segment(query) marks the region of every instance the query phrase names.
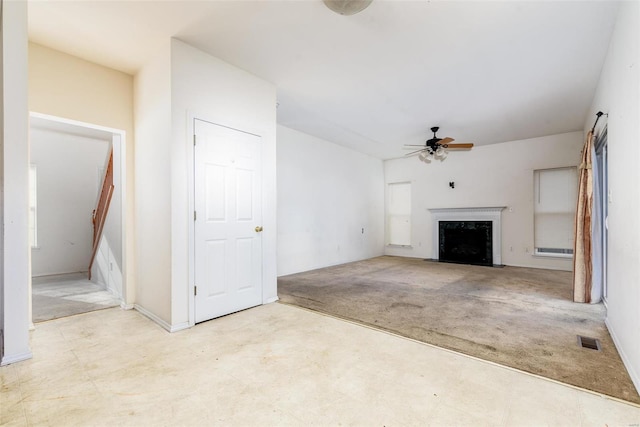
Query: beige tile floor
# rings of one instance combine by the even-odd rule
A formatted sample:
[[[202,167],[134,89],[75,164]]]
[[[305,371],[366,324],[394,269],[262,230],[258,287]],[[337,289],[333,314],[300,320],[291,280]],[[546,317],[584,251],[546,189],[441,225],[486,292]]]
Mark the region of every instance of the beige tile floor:
[[[171,335],[138,313],[116,308],[40,323],[31,337],[34,359],[0,368],[0,425],[36,425],[70,426],[75,425],[195,426],[210,425],[353,425],[390,426],[394,425],[599,426],[639,426],[640,408],[550,381],[302,309],[275,303],[210,321]]]

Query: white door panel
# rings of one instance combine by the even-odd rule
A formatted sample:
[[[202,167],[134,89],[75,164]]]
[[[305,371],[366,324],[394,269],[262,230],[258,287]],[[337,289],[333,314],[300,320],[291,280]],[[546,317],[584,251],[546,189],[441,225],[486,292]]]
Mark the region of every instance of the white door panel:
[[[197,288],[195,299],[195,320],[199,322],[258,305],[262,302],[262,277],[261,234],[255,228],[261,226],[261,148],[260,137],[203,121],[195,120],[196,145],[194,149],[195,191],[194,197],[196,210],[195,231],[195,284]]]

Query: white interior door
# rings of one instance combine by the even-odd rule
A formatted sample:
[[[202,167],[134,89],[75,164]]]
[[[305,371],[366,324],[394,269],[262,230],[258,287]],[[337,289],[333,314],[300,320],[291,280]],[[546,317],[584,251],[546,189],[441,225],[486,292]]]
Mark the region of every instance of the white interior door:
[[[261,233],[262,229],[261,194],[261,142],[258,136],[195,119],[194,173],[195,231],[195,321],[200,322],[262,304],[262,262]]]

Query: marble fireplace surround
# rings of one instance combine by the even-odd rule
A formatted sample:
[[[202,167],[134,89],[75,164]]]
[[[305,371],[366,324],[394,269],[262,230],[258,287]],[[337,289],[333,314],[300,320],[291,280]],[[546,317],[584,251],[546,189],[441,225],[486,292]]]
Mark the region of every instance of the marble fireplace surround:
[[[501,254],[501,217],[502,211],[507,207],[503,206],[501,207],[484,207],[462,208],[440,208],[428,209],[431,214],[432,220],[432,234],[433,238],[432,251],[432,257],[435,261],[439,259],[439,221],[492,221],[492,243],[493,261],[494,265],[502,265]]]

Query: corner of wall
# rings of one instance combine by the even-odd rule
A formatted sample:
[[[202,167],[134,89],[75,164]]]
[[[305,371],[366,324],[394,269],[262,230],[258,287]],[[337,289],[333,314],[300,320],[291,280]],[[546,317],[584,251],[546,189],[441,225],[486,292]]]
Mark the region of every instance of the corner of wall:
[[[171,177],[171,61],[168,41],[156,54],[134,77],[134,114],[136,143],[134,148],[135,192],[135,207],[133,228],[135,235],[136,264],[135,269],[136,278],[135,301],[136,308],[161,324],[171,324],[171,220],[169,207],[171,203],[170,185]]]
[[[2,86],[2,104],[11,107],[2,109],[2,165],[0,170],[2,174],[2,217],[3,231],[1,244],[2,264],[2,276],[0,291],[2,292],[1,323],[3,340],[2,357],[0,364],[4,365],[31,358],[32,354],[29,345],[29,285],[28,206],[28,145],[24,143],[28,138],[28,48],[27,25],[27,2],[3,1],[1,18],[2,68],[1,72]]]

